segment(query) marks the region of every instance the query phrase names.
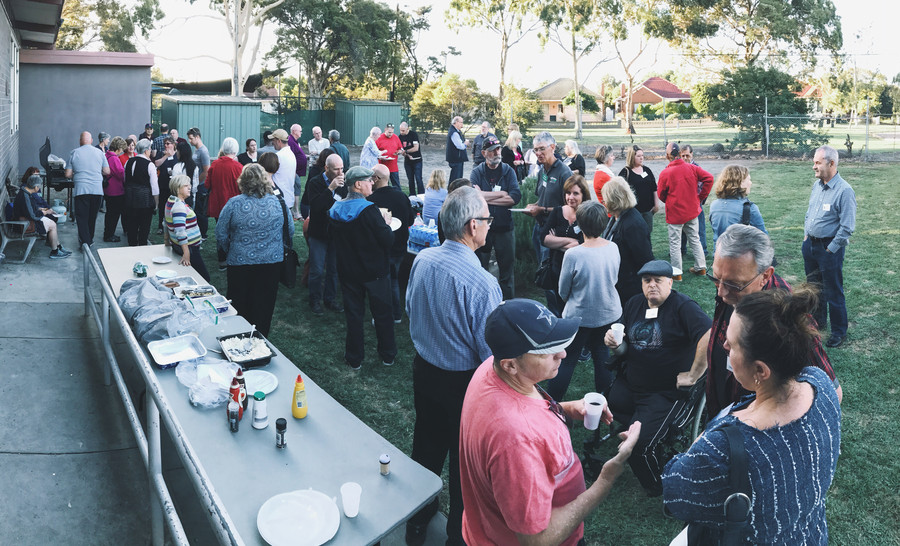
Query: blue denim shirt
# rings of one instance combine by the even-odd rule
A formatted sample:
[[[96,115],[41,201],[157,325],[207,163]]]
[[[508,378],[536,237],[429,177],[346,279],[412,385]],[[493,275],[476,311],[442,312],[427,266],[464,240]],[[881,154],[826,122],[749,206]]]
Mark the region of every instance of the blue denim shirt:
[[[820,238],[834,237],[827,247],[829,251],[835,252],[848,243],[849,238],[855,229],[856,211],[856,201],[854,191],[844,179],[837,172],[834,177],[826,183],[816,180],[813,184],[808,208],[805,218],[805,235]]]
[[[710,210],[709,219],[713,229],[714,243],[714,247],[719,236],[731,225],[740,223],[742,219],[744,203],[749,199],[745,197],[737,198],[721,198],[714,201],[710,204]],[[750,225],[757,228],[766,233],[768,233],[765,227],[759,208],[756,204],[751,204],[750,211]]]

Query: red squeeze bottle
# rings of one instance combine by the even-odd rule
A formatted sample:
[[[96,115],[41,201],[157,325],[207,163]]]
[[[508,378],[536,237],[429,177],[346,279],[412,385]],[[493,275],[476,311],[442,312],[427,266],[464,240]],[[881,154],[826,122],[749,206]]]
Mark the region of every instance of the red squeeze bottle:
[[[241,400],[241,387],[236,377],[234,377],[230,389],[230,399],[238,403],[239,405],[238,419],[241,421],[244,409]]]
[[[243,410],[246,411],[248,407],[249,399],[247,393],[245,379],[241,368],[239,368],[235,374],[235,378],[238,382],[240,386],[241,390],[239,403],[241,403]]]

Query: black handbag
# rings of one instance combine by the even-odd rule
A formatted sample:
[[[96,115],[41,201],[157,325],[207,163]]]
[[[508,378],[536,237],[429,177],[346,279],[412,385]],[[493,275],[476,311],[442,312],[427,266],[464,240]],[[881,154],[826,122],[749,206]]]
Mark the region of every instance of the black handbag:
[[[544,259],[536,271],[534,281],[537,287],[547,290],[556,290],[558,287],[558,278],[554,271],[553,262],[552,257],[548,255],[548,257]]]
[[[752,506],[748,465],[748,458],[738,425],[729,425],[720,429],[725,433],[728,440],[730,456],[729,481],[732,492],[726,499],[723,505],[725,520],[724,530],[716,529],[693,523],[688,525],[688,546],[731,546],[740,544],[747,535],[749,530],[749,519]]]
[[[298,256],[292,245],[292,241],[289,235],[288,224],[289,218],[286,204],[283,198],[279,193],[278,197],[281,203],[284,217],[283,230],[283,242],[284,254],[279,282],[287,288],[291,289],[296,286],[297,276],[297,270],[300,264]]]

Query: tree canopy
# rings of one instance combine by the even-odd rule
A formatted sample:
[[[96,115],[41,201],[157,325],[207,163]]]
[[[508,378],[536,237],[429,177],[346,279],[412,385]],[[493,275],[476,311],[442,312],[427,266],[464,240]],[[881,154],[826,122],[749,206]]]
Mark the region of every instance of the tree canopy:
[[[105,51],[124,52],[137,52],[135,42],[138,37],[148,38],[157,21],[165,16],[157,0],[139,0],[132,8],[114,0],[66,0],[63,6],[62,22],[55,45],[57,49],[68,50],[80,50],[97,43],[101,44],[101,49]]]
[[[426,82],[420,86],[410,106],[412,116],[415,120],[415,125],[422,128],[447,127],[453,115],[459,115],[470,122],[474,119],[492,119],[499,110],[497,99],[489,94],[480,92],[474,79],[463,80],[458,74],[447,73],[438,80]]]

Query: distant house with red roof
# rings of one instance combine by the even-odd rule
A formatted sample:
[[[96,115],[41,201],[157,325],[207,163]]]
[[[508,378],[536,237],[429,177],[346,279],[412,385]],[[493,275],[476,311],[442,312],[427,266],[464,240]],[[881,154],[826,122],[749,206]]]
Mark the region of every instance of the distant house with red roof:
[[[823,92],[821,87],[816,84],[808,84],[804,86],[802,90],[795,93],[798,97],[805,100],[807,104],[807,110],[810,114],[823,112],[822,102],[823,100]]]
[[[573,80],[569,78],[560,78],[534,91],[541,103],[544,121],[555,122],[574,121],[576,114],[575,105],[563,105],[562,100],[574,89]],[[594,97],[598,105],[602,104],[603,96],[581,85],[580,92]],[[583,112],[582,121],[602,121],[602,114]]]
[[[652,77],[641,84],[635,87],[632,94],[633,106],[636,109],[638,105],[645,104],[658,104],[664,100],[668,103],[678,102],[687,103],[691,101],[691,94],[683,91],[672,83],[660,77]],[[623,83],[620,87],[620,97],[616,100],[617,104],[617,111],[621,111],[626,101],[627,87]]]

